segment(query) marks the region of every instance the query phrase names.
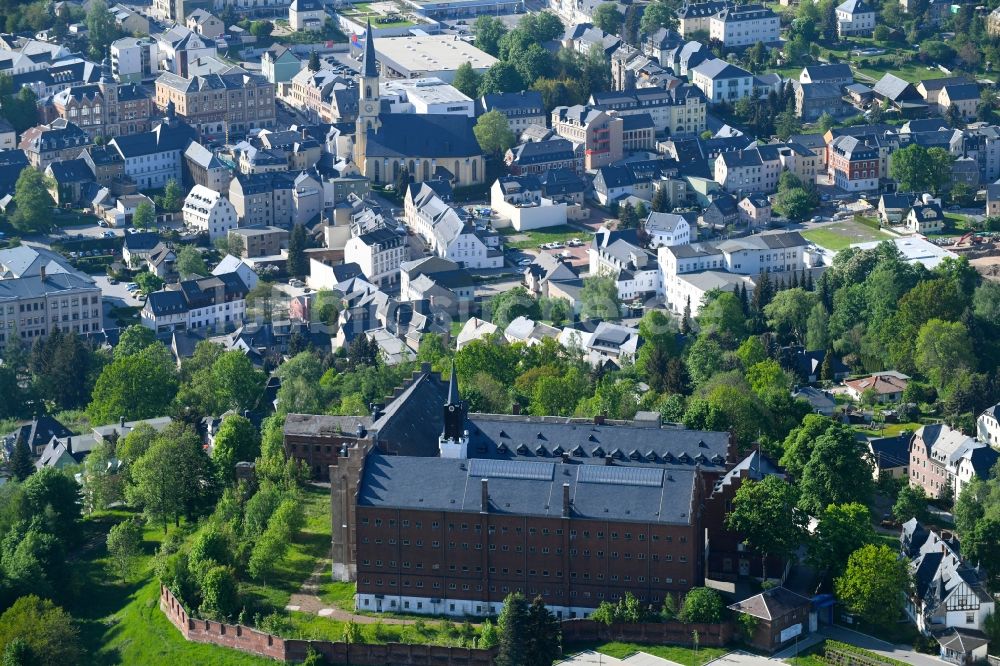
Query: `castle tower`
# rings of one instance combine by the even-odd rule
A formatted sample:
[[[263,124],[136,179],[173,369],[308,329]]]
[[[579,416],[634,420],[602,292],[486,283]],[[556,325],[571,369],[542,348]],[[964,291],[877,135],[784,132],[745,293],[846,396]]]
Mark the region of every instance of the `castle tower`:
[[[468,458],[467,454],[469,438],[465,425],[467,408],[465,403],[460,399],[454,360],[452,364],[447,403],[443,406],[444,412],[444,428],[439,440],[439,453],[442,458]]]
[[[375,53],[370,19],[367,25],[363,60],[358,82],[359,94],[359,109],[356,123],[355,146],[354,151],[355,163],[366,176],[366,145],[367,131],[371,129],[377,130],[380,126],[379,119],[380,106],[379,87],[379,75]]]

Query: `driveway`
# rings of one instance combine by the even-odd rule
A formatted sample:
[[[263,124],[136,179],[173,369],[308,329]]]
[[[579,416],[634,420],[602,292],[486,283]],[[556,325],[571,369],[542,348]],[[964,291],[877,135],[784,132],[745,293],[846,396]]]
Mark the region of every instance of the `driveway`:
[[[838,626],[826,626],[822,628],[822,633],[828,638],[863,648],[884,656],[920,666],[943,666],[949,663],[936,657],[914,651],[909,646],[895,645],[862,633]]]

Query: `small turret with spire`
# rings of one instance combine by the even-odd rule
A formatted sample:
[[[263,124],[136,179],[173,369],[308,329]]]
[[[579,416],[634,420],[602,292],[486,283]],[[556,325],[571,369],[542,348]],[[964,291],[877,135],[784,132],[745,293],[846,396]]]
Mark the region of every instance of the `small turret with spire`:
[[[453,360],[451,370],[447,400],[443,407],[443,430],[439,440],[439,453],[442,458],[467,458],[469,436],[466,427],[467,406],[460,398],[455,364]]]

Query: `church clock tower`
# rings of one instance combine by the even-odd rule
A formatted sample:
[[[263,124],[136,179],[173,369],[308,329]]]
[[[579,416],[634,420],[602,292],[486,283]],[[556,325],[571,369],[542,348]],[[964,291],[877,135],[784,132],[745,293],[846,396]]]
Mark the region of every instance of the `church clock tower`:
[[[380,108],[379,85],[379,75],[375,53],[371,26],[369,19],[367,26],[361,72],[359,76],[359,108],[356,124],[355,147],[355,162],[359,169],[367,176],[366,143],[368,130],[377,130],[380,125],[379,118]]]

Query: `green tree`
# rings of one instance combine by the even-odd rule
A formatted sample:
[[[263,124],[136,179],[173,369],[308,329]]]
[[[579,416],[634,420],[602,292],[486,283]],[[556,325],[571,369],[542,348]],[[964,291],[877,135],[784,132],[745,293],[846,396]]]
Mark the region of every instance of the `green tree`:
[[[722,598],[715,589],[704,587],[694,587],[686,593],[678,616],[681,621],[687,623],[717,623],[722,621],[725,608]]]
[[[321,64],[319,56],[317,50],[312,50],[310,53],[308,63],[308,69],[313,72],[319,71]]]
[[[661,28],[676,29],[678,22],[675,9],[664,0],[656,0],[646,6],[643,12],[640,24],[640,30],[643,34],[650,35]]]
[[[90,454],[84,459],[82,476],[86,510],[90,512],[107,509],[112,503],[123,501],[121,477],[118,473],[114,464],[116,457],[116,444],[111,441],[103,441],[91,450]]]
[[[775,119],[775,132],[779,139],[783,141],[787,140],[792,135],[801,132],[802,127],[801,122],[795,113],[794,109],[789,108],[777,115]]]
[[[805,189],[801,188],[795,188],[779,192],[776,196],[773,206],[774,211],[790,220],[797,221],[804,220],[814,210],[815,206],[813,199]]]
[[[950,180],[950,165],[954,158],[942,148],[928,148],[913,142],[908,146],[893,152],[890,159],[889,172],[890,177],[897,180],[900,191],[937,193],[943,190]]]
[[[164,280],[148,270],[143,270],[136,275],[134,280],[141,293],[147,296],[152,293],[161,289],[164,285]]]
[[[221,621],[226,621],[234,618],[239,609],[238,583],[232,569],[228,567],[216,566],[206,572],[201,582],[202,603],[199,609],[200,614],[204,617]]]
[[[260,435],[251,422],[245,417],[235,414],[229,414],[224,418],[216,435],[212,455],[214,461],[221,474],[226,478],[233,476],[235,463],[243,461],[252,461],[260,454]]]
[[[895,519],[900,522],[905,522],[916,517],[920,522],[925,522],[929,519],[928,498],[923,488],[919,486],[905,485],[899,492],[897,499],[892,508],[892,513]]]
[[[160,208],[167,212],[180,212],[184,201],[185,196],[182,189],[175,179],[169,179],[165,186],[163,195],[159,202]]]
[[[177,253],[176,264],[176,269],[181,276],[189,276],[193,275],[202,276],[208,276],[210,272],[200,251],[192,245],[184,245]]]
[[[155,212],[151,203],[147,201],[144,201],[137,206],[132,218],[132,226],[138,229],[149,229],[155,227]]]
[[[494,662],[498,666],[521,666],[527,663],[529,656],[527,648],[528,630],[528,605],[522,594],[516,592],[510,594],[505,598],[503,606],[498,618],[499,640],[499,650]]]
[[[491,93],[514,92],[525,89],[525,84],[516,66],[504,60],[499,60],[488,69],[483,76],[479,93],[483,95]]]
[[[146,327],[139,324],[134,324],[125,329],[120,335],[118,344],[114,347],[114,359],[120,359],[135,355],[153,345],[158,343],[155,333],[152,329]]]
[[[142,528],[135,519],[127,519],[112,526],[106,538],[106,544],[111,566],[115,573],[122,582],[126,582],[135,567],[136,558],[141,554],[142,536]]]
[[[484,152],[495,156],[503,154],[514,145],[515,141],[514,133],[510,130],[508,119],[498,111],[494,110],[480,116],[473,129],[477,141]]]
[[[63,542],[71,545],[79,540],[81,513],[80,489],[74,478],[61,470],[50,468],[42,468],[23,481],[22,514],[27,517],[44,516],[47,529]]]
[[[912,585],[907,560],[899,558],[896,550],[884,545],[867,545],[851,554],[844,574],[835,580],[835,593],[851,613],[857,614],[866,622],[879,627],[891,627],[901,618],[907,593]]]
[[[817,125],[823,134],[825,134],[836,126],[837,122],[833,116],[827,112],[824,112],[817,121]]]
[[[747,480],[738,489],[733,500],[733,508],[726,518],[726,527],[741,534],[749,545],[762,556],[762,576],[767,579],[766,562],[768,556],[790,557],[803,541],[807,519],[796,507],[798,497],[795,488],[777,476],[767,476],[758,482]]]
[[[51,181],[41,172],[29,166],[22,170],[15,185],[14,198],[15,210],[10,219],[12,226],[19,231],[25,233],[43,233],[52,228],[52,209],[55,203],[49,191]]]
[[[95,384],[92,401],[87,408],[88,415],[94,424],[111,423],[121,417],[131,420],[146,419],[164,415],[177,389],[175,365],[167,349],[161,344],[154,344],[133,355],[116,359],[103,369]]]
[[[652,212],[669,212],[671,207],[668,193],[666,186],[660,185],[655,191],[651,203]]]
[[[496,294],[489,302],[489,310],[492,322],[501,330],[505,329],[513,320],[520,316],[536,319],[540,316],[538,301],[523,287],[517,287],[510,290]]]
[[[619,298],[616,279],[610,276],[598,275],[584,278],[581,293],[581,317],[609,321],[615,321],[621,319],[621,302]]]
[[[289,237],[287,262],[286,269],[289,275],[301,279],[309,273],[309,265],[305,253],[307,242],[305,229],[304,225],[299,224],[295,224]]]
[[[221,354],[213,363],[211,369],[211,377],[218,394],[220,402],[218,411],[233,410],[240,412],[251,409],[255,406],[263,390],[266,378],[263,372],[255,368],[247,356],[239,351],[233,350]]]
[[[624,14],[618,9],[616,4],[612,2],[604,2],[595,8],[592,14],[592,21],[594,26],[609,34],[618,34],[624,22]]]
[[[274,26],[270,21],[262,20],[257,21],[253,21],[250,27],[250,32],[252,36],[259,38],[266,38],[272,34]]]
[[[1000,516],[991,515],[978,522],[972,530],[963,536],[962,543],[962,556],[968,561],[977,563],[984,569],[988,576],[992,586],[1000,577]]]
[[[32,460],[32,454],[29,445],[22,436],[18,435],[10,461],[9,466],[10,471],[16,480],[23,481],[29,477],[36,470]]]
[[[706,296],[706,302],[702,307],[697,318],[700,329],[701,335],[718,335],[723,341],[733,343],[746,337],[746,318],[741,304],[737,296],[729,292],[716,291],[708,292]]]
[[[499,55],[499,43],[502,37],[507,33],[507,29],[503,21],[498,18],[482,15],[477,18],[473,26],[473,31],[475,35],[475,46],[480,49],[494,56]]]
[[[37,660],[29,663],[50,666],[81,663],[82,652],[80,644],[78,631],[71,615],[50,601],[32,594],[17,599],[0,617],[0,653],[6,655],[8,647],[12,642],[19,640],[27,644],[30,654]]]
[[[811,515],[819,515],[828,504],[844,504],[854,502],[867,503],[873,491],[873,464],[866,448],[854,436],[853,430],[841,424],[835,424],[815,440],[809,461],[802,470],[799,507]]]
[[[973,369],[975,365],[972,343],[966,328],[961,322],[948,322],[937,319],[932,319],[921,327],[917,337],[914,359],[917,369],[937,387],[942,388],[949,384],[960,369]]]
[[[114,16],[110,11],[105,0],[96,0],[91,3],[86,17],[87,31],[87,38],[90,46],[89,53],[92,59],[99,62],[107,56],[110,45],[119,35]]]
[[[477,645],[478,649],[490,649],[498,645],[499,639],[497,627],[487,617],[483,622],[480,628],[480,632]]]
[[[18,133],[38,124],[39,120],[38,99],[36,93],[30,88],[25,86],[13,94],[13,85],[8,75],[0,75],[2,77],[6,77],[6,85],[1,77],[0,85],[6,92],[0,96],[0,110],[2,114],[11,124]]]
[[[809,315],[806,322],[806,339],[805,341],[806,349],[811,351],[818,350],[825,350],[830,347],[829,328],[829,314],[824,304],[818,301],[810,311]]]
[[[474,70],[470,62],[464,62],[457,69],[453,80],[452,85],[465,95],[473,99],[478,97],[481,84],[481,77],[479,73]],[[479,17],[488,19],[493,20],[489,17]]]
[[[819,522],[809,546],[809,559],[812,564],[832,578],[842,574],[851,553],[862,547],[876,542],[876,536],[870,512],[865,505],[857,503],[827,505],[819,517]]]
[[[561,630],[560,623],[554,614],[547,609],[541,596],[537,596],[528,609],[525,625],[527,637],[527,659],[524,663],[528,666],[550,666],[562,655],[561,644]]]
[[[800,344],[806,341],[807,324],[811,311],[818,301],[818,296],[801,288],[783,290],[777,293],[769,304],[763,309],[769,326],[784,339]]]

